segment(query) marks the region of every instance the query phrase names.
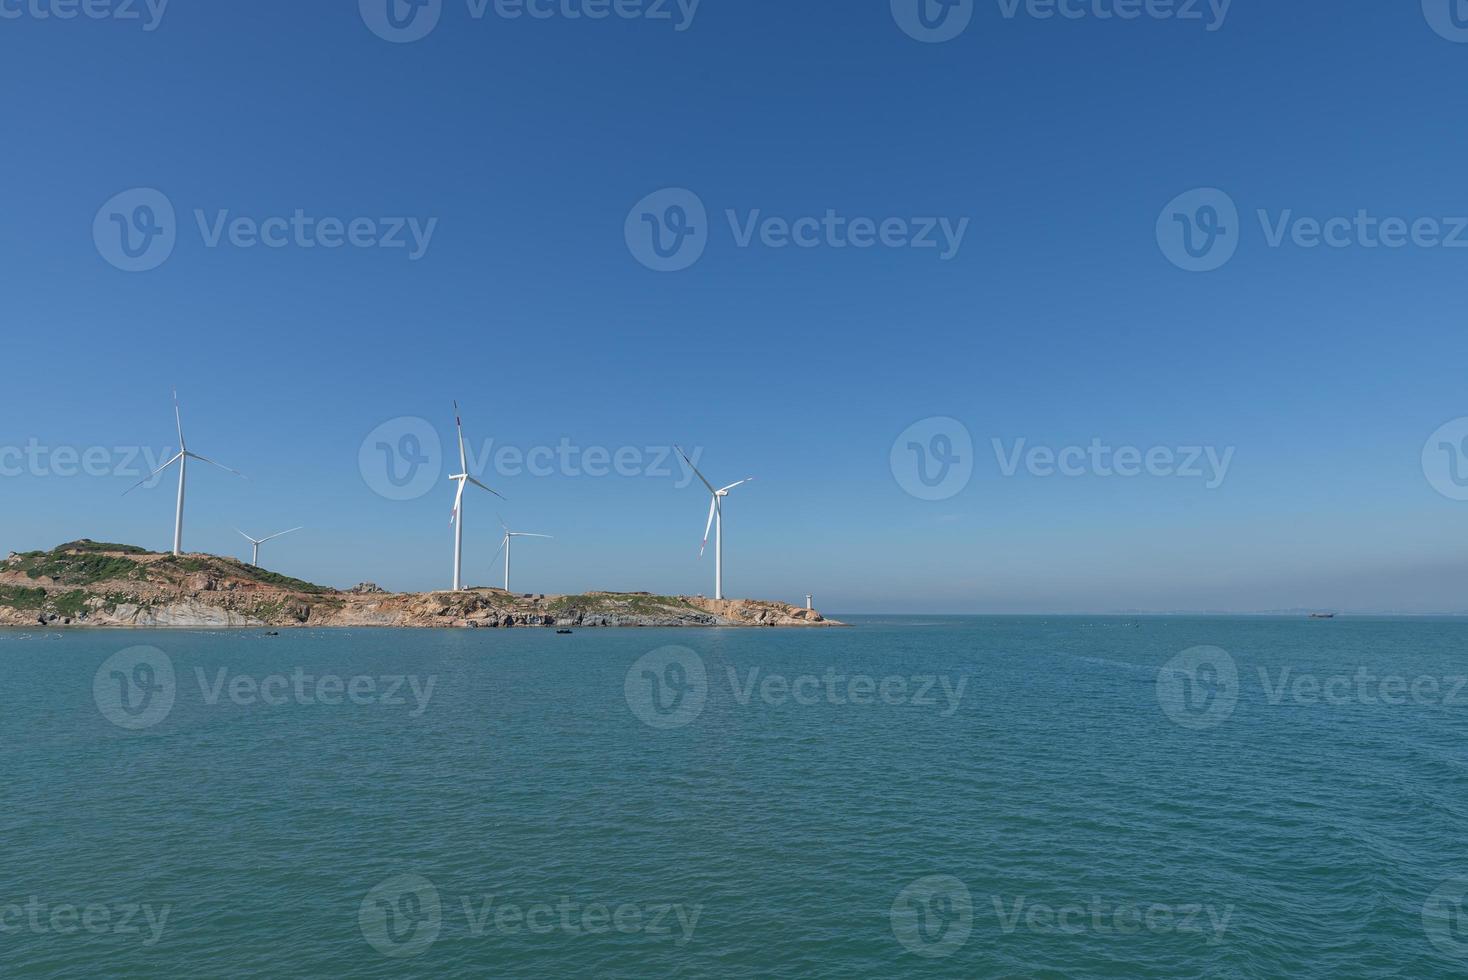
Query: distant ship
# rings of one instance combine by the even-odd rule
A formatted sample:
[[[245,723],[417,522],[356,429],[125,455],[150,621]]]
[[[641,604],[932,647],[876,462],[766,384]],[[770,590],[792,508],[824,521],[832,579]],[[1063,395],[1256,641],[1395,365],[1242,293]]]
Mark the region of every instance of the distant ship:
[[[1311,613],[1309,619],[1319,619],[1323,620],[1334,619],[1336,615],[1335,613]]]

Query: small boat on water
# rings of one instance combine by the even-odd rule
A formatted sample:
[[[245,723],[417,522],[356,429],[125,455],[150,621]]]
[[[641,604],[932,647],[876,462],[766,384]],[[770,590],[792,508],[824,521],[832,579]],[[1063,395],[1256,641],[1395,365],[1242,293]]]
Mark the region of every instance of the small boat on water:
[[[556,631],[558,635],[570,635],[573,631],[569,629],[559,629]]]
[[[1324,620],[1334,619],[1336,615],[1335,613],[1311,613],[1309,619]]]

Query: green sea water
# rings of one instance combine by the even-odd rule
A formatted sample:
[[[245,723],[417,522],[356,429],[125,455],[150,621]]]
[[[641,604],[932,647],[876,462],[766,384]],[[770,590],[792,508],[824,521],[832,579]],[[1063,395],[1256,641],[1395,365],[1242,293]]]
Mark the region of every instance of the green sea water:
[[[0,632],[5,684],[0,710],[0,977],[586,976],[591,977],[1460,977],[1468,974],[1468,622],[1454,620],[854,617],[844,630],[304,631]]]

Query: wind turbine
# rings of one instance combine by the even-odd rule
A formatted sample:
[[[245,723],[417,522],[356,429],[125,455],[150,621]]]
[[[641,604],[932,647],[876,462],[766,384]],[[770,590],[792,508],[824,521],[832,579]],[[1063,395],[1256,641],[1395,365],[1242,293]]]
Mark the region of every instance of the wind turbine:
[[[237,532],[251,542],[253,547],[252,552],[252,566],[258,567],[258,563],[259,548],[261,544],[268,541],[302,529],[302,527],[297,527],[289,530],[276,533],[260,539],[255,539],[236,527]]]
[[[173,394],[175,406],[176,425],[181,450],[174,456],[136,484],[124,492],[124,496],[143,485],[175,463],[179,463],[179,475],[173,548],[172,554],[178,557],[182,552],[182,532],[186,482],[186,462],[191,458],[216,466],[243,479],[243,474],[191,451],[187,448],[181,424],[181,415],[176,389]]]
[[[722,533],[722,512],[721,499],[727,496],[732,489],[755,479],[750,477],[719,489],[715,488],[697,469],[680,447],[675,447],[690,468],[711,493],[711,504],[702,545],[699,553],[701,558],[707,546],[709,529],[712,525],[715,529],[716,557],[716,576],[715,599],[724,599],[722,580],[723,568]]]
[[[516,537],[553,538],[549,535],[511,531],[501,517],[500,522],[505,532],[500,549],[505,553],[505,571],[504,588],[506,592],[510,592],[510,547],[512,539]]]
[[[488,487],[468,473],[467,460],[461,418],[456,400],[454,406],[460,459],[461,463],[460,472],[449,477],[458,484],[451,521],[455,528],[453,580],[453,592],[462,590],[463,497],[466,484],[472,484],[503,499],[502,495]]]

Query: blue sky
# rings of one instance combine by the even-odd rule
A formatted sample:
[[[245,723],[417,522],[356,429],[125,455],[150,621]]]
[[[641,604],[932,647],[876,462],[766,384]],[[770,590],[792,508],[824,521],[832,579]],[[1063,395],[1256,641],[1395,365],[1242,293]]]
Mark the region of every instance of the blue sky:
[[[303,523],[308,530],[265,546],[265,565],[313,580],[418,589],[447,586],[451,555],[449,468],[425,495],[389,501],[358,464],[361,445],[382,422],[423,417],[448,447],[457,398],[473,444],[652,449],[684,443],[718,484],[756,475],[728,501],[728,592],[794,600],[811,591],[827,611],[1035,611],[1321,607],[1422,612],[1465,609],[1467,504],[1435,490],[1422,449],[1437,428],[1468,413],[1461,292],[1468,249],[1371,246],[1354,231],[1344,247],[1272,246],[1263,224],[1306,218],[1436,219],[1445,239],[1468,209],[1462,176],[1468,47],[1417,5],[1233,2],[1224,19],[1098,18],[1089,0],[1078,19],[972,0],[965,31],[932,44],[903,32],[889,0],[834,4],[714,0],[636,16],[520,18],[443,0],[436,26],[418,41],[394,44],[368,29],[374,2],[167,4],[158,20],[56,19],[56,0],[3,0],[0,65],[7,87],[3,258],[6,410],[0,449],[106,448],[105,476],[0,455],[0,548],[25,551],[84,535],[166,548],[172,535],[172,483],[132,493],[118,447],[172,447],[171,386],[179,387],[190,447],[247,473],[247,482],[198,465],[190,470],[186,547],[245,556],[235,525],[257,535]],[[712,591],[712,563],[697,557],[708,498],[673,475],[480,474],[509,499],[469,498],[465,577],[495,584],[496,516],[557,538],[516,548],[516,589]],[[1002,465],[1021,438],[1026,446],[1233,450],[1221,483],[1188,476],[1051,475]],[[1211,272],[1184,272],[1157,233],[1169,201],[1212,187],[1237,208],[1232,258]],[[958,420],[972,441],[971,479],[938,501],[907,493],[905,428],[936,416]],[[750,221],[822,219],[830,212],[909,241],[926,227],[964,229],[956,249],[886,246],[772,247],[782,230]],[[363,242],[432,229],[422,248],[324,247],[310,236],[247,248],[249,227],[210,244],[211,229],[242,217],[259,224],[297,214],[316,223],[360,219]],[[668,188],[686,189],[703,209],[696,262],[678,271],[653,271],[628,231],[670,219]],[[126,272],[108,229],[136,218],[136,188],[157,189],[175,212],[166,258],[149,271]]]

